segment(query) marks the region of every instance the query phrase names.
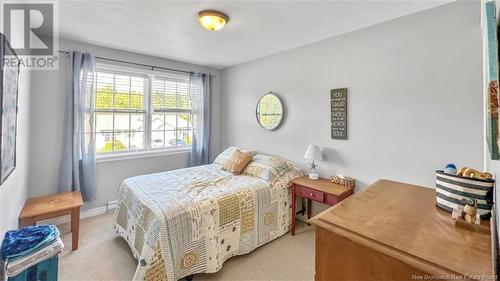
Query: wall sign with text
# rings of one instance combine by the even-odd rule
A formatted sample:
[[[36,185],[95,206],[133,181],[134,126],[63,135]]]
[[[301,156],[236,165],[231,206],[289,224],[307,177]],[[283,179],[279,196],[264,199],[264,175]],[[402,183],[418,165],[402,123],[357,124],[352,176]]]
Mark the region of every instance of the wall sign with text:
[[[339,89],[332,89],[331,92],[331,135],[332,139],[347,139],[347,88],[341,88]]]

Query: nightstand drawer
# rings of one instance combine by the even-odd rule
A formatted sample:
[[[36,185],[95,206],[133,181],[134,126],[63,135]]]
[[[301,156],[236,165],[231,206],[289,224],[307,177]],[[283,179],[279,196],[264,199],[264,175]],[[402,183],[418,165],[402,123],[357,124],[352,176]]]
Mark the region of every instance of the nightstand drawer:
[[[338,197],[330,194],[326,194],[325,204],[330,205],[334,205],[339,202],[339,201]]]
[[[302,187],[302,197],[308,198],[315,201],[322,202],[323,202],[324,198],[324,193],[320,191],[315,190],[304,187]]]

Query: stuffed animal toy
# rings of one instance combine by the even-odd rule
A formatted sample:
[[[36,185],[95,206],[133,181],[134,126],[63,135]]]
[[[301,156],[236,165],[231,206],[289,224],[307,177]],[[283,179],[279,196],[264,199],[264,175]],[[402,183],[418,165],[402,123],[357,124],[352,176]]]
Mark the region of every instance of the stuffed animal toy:
[[[444,173],[449,174],[456,175],[457,173],[457,169],[455,165],[451,163],[450,163],[445,166]]]
[[[492,179],[493,175],[491,173],[487,172],[481,172],[477,170],[470,168],[466,167],[462,167],[458,170],[457,174],[458,176],[467,177],[471,178],[484,180],[485,179]]]

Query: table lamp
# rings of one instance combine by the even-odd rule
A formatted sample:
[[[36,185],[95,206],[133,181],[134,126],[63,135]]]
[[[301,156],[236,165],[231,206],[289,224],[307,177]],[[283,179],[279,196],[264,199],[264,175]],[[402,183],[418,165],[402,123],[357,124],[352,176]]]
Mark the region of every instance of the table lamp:
[[[318,173],[317,175],[316,170],[317,164],[316,166],[315,160],[323,160],[322,154],[318,145],[312,144],[310,144],[307,149],[304,155],[304,159],[312,160],[312,163],[310,163],[311,169],[311,173],[309,173],[309,178],[315,180],[319,179]]]

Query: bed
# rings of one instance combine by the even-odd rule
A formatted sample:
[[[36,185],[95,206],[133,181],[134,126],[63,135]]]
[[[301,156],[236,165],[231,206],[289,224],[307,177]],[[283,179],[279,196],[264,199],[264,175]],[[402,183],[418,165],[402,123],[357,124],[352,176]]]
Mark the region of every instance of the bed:
[[[198,273],[211,273],[219,271],[228,258],[250,252],[260,246],[281,236],[290,230],[291,218],[290,208],[291,200],[290,184],[292,179],[303,175],[302,171],[291,162],[280,158],[257,153],[241,175],[234,175],[221,169],[222,164],[230,157],[236,148],[230,147],[218,156],[212,164],[160,173],[134,177],[124,180],[119,190],[118,203],[113,222],[116,232],[126,240],[134,256],[139,261],[133,280],[164,280],[173,281]]]

